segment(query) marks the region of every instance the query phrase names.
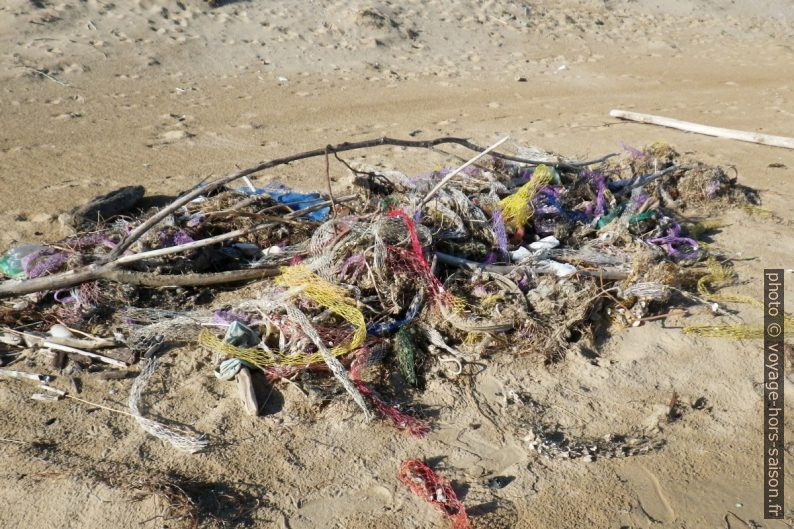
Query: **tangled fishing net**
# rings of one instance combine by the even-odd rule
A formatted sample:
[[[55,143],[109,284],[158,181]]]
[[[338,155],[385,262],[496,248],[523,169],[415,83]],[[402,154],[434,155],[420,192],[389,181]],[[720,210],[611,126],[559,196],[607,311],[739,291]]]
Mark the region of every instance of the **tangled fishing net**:
[[[150,354],[157,344],[199,342],[217,365],[234,358],[234,365],[262,371],[270,381],[308,371],[324,377],[328,372],[368,418],[371,412],[418,438],[429,432],[430,422],[413,412],[408,401],[421,394],[429,378],[441,372],[453,380],[493,354],[529,354],[555,362],[579,342],[590,343],[597,330],[615,330],[660,317],[670,306],[743,304],[758,305],[758,300],[728,292],[736,278],[728,259],[703,240],[722,224],[713,216],[728,207],[760,212],[758,195],[718,168],[686,158],[667,145],[655,144],[641,150],[626,147],[626,154],[583,166],[546,156],[547,163],[485,159],[461,172],[427,198],[450,171],[445,169],[410,178],[396,171],[358,173],[353,196],[333,205],[318,193],[301,193],[276,184],[257,189],[228,187],[200,195],[164,217],[127,250],[124,259],[145,255],[126,271],[167,280],[261,270],[271,277],[217,305],[212,299],[222,288],[158,288],[141,282],[94,280],[40,297],[34,313],[17,315],[20,323],[64,321],[79,328],[117,331],[136,354]],[[75,235],[57,244],[20,246],[0,259],[0,271],[12,278],[39,279],[102,262],[156,211],[146,211],[98,223],[92,233]],[[761,329],[751,325],[719,322],[715,325],[687,325],[684,331],[702,336],[759,338]],[[134,412],[145,429],[187,450],[200,442],[163,428]],[[134,387],[138,395],[156,364],[150,361]],[[197,248],[194,243],[231,233],[239,235]],[[785,332],[792,333],[792,319],[787,316]],[[12,318],[10,307],[2,318]]]

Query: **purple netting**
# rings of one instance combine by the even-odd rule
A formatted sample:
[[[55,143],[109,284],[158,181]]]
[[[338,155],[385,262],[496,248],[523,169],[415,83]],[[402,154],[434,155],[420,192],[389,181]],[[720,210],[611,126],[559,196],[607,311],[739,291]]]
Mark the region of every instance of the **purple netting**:
[[[681,226],[675,220],[667,218],[670,226],[665,236],[649,239],[646,242],[657,245],[664,246],[669,256],[678,259],[690,259],[698,256],[699,245],[695,240],[690,238],[681,236]],[[675,247],[678,246],[690,247],[692,251],[684,251]]]
[[[171,247],[194,242],[193,238],[183,231],[179,230],[171,234],[167,234],[162,231],[158,231],[157,235],[161,242],[162,248]]]
[[[115,248],[116,244],[112,241],[103,233],[94,233],[72,239],[67,242],[68,246],[77,250],[82,250],[101,245],[111,249]]]
[[[65,304],[72,303],[76,300],[72,293],[71,289],[62,289],[54,292],[53,298],[59,303]]]
[[[68,258],[68,254],[51,247],[43,247],[25,256],[21,260],[22,268],[29,278],[36,278],[51,272],[57,269],[67,262]]]
[[[722,188],[722,183],[717,180],[710,180],[706,186],[705,190],[705,194],[709,199],[713,198],[719,194]]]
[[[626,144],[620,141],[620,145],[623,150],[629,153],[636,158],[642,158],[647,155],[642,151]]]
[[[68,259],[68,255],[64,252],[57,251],[49,255],[43,256],[34,263],[32,261],[28,261],[25,270],[29,278],[36,278],[52,272],[56,270],[66,263]]]
[[[251,316],[242,312],[231,310],[219,310],[213,313],[213,319],[214,323],[222,325],[231,325],[232,322],[237,321],[249,325],[251,324],[253,320]]]
[[[508,251],[508,244],[505,225],[504,223],[502,211],[495,207],[492,212],[491,222],[493,231],[495,236],[495,240],[499,249],[503,255],[506,255]]]
[[[354,254],[349,257],[340,265],[339,274],[343,277],[347,275],[349,269],[353,266],[352,275],[352,280],[356,280],[358,276],[362,273],[366,265],[366,260],[364,254]]]
[[[54,299],[63,305],[56,309],[57,316],[67,323],[78,323],[84,321],[84,316],[83,309],[92,309],[98,305],[100,301],[101,292],[97,281],[86,283],[68,290],[65,289],[54,292]]]
[[[604,215],[606,203],[605,197],[606,185],[606,177],[603,173],[586,170],[587,171],[583,171],[583,175],[589,178],[595,187],[595,191],[596,197],[595,201],[589,204],[586,209],[586,214],[593,216],[599,216]]]
[[[648,195],[644,194],[639,194],[631,198],[630,207],[630,211],[634,212],[635,211],[639,210],[648,199]]]

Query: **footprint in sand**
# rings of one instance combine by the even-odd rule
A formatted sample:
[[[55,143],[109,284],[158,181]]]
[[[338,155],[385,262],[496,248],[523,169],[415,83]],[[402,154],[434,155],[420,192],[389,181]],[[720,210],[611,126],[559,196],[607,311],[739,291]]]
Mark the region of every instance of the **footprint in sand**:
[[[194,145],[191,139],[197,135],[189,129],[189,125],[193,120],[192,116],[173,113],[162,115],[160,124],[154,127],[155,131],[153,140],[146,145],[151,148],[160,147],[187,141],[190,145]]]

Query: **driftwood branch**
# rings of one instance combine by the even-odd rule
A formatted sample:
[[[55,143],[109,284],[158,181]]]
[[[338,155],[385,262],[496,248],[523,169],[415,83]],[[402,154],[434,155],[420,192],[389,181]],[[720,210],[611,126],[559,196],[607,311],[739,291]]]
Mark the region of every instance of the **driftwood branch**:
[[[0,298],[28,294],[37,292],[58,290],[72,287],[88,281],[105,280],[119,283],[151,287],[200,286],[205,286],[255,280],[278,275],[278,269],[274,268],[236,270],[216,273],[200,273],[165,275],[125,270],[117,267],[115,263],[111,263],[99,266],[91,265],[75,273],[66,273],[23,281],[11,280],[0,284]]]
[[[656,125],[699,134],[748,142],[786,148],[794,149],[794,138],[789,137],[777,136],[753,132],[709,126],[655,115],[639,113],[615,109],[610,111],[610,116],[625,120]]]
[[[195,188],[177,199],[168,206],[155,214],[142,224],[129,233],[107,257],[106,262],[114,260],[121,255],[145,233],[169,215],[198,196],[207,193],[236,180],[264,170],[297,161],[314,157],[325,156],[330,153],[336,153],[387,145],[414,148],[424,148],[429,149],[442,144],[457,144],[474,151],[482,152],[486,149],[463,138],[453,137],[444,137],[421,141],[403,140],[384,137],[376,139],[358,142],[347,142],[271,160],[230,174],[200,187]],[[489,154],[496,158],[534,165],[538,165],[544,162],[508,155],[494,151]],[[566,168],[576,170],[590,164],[589,162],[575,163],[558,162],[547,164],[560,168]]]
[[[123,256],[110,263],[89,265],[78,269],[39,278],[24,280],[10,280],[0,283],[0,298],[69,288],[85,282],[103,279],[120,283],[151,287],[184,286],[204,286],[253,280],[276,275],[275,269],[239,270],[228,272],[201,274],[161,275],[130,271],[119,268],[119,264],[126,264],[151,257],[161,256],[197,248],[262,229],[268,225],[258,225],[244,230],[237,230],[233,236],[227,234],[167,248]],[[285,219],[294,219],[330,205],[330,201],[324,201],[285,215]],[[348,202],[356,198],[356,195],[347,195],[336,199],[337,203]]]

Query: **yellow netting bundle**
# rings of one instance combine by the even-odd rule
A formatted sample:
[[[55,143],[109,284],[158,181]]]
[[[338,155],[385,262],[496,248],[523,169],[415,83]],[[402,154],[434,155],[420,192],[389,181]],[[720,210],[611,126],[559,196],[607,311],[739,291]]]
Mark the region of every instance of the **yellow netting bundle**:
[[[721,288],[732,284],[735,278],[735,274],[732,268],[728,266],[720,264],[714,257],[709,257],[707,264],[709,271],[698,280],[697,287],[699,292],[706,300],[725,303],[729,302],[750,304],[754,306],[761,306],[762,304],[757,300],[749,296],[734,294],[714,294],[712,289]]]
[[[723,325],[703,325],[687,326],[683,329],[685,333],[706,337],[726,338],[737,339],[760,339],[764,338],[764,328],[760,325],[734,324],[725,324]],[[794,318],[786,314],[785,318],[783,335],[786,337],[794,336]]]
[[[738,206],[749,215],[755,215],[765,217],[770,217],[774,216],[774,212],[766,208],[749,204],[747,204]]]
[[[367,336],[365,317],[347,295],[345,290],[326,281],[310,271],[307,267],[298,265],[282,268],[282,274],[275,279],[276,284],[292,288],[300,287],[302,295],[339,316],[355,327],[355,331],[350,341],[336,346],[330,352],[335,356],[341,356],[361,346]],[[262,368],[280,365],[305,365],[325,362],[320,353],[306,354],[301,353],[283,354],[277,352],[271,353],[259,348],[240,348],[220,340],[207,330],[203,330],[199,337],[199,343],[210,349],[245,361]]]
[[[539,190],[547,185],[552,181],[554,174],[552,168],[542,164],[535,168],[532,178],[515,193],[502,199],[499,203],[499,207],[502,211],[504,223],[516,229],[524,226],[534,213],[534,209],[531,202],[532,199]]]
[[[725,303],[729,302],[749,304],[754,307],[763,308],[763,303],[753,297],[737,294],[713,294],[711,288],[719,288],[729,285],[734,281],[735,273],[731,267],[720,264],[713,256],[707,260],[708,273],[700,278],[697,284],[698,291],[706,300]],[[764,327],[759,325],[735,324],[721,324],[719,325],[699,325],[687,326],[683,329],[685,333],[706,337],[713,337],[737,339],[762,339],[764,335]],[[794,317],[784,314],[784,336],[794,336]]]
[[[726,226],[722,221],[714,219],[705,219],[705,220],[693,223],[687,226],[687,231],[691,237],[698,241],[699,244],[705,244],[701,241],[701,237],[708,232],[715,230],[722,227]]]

